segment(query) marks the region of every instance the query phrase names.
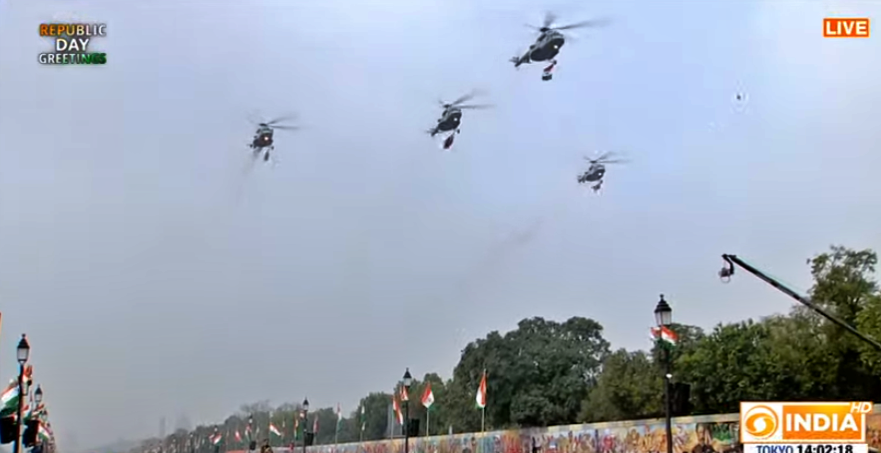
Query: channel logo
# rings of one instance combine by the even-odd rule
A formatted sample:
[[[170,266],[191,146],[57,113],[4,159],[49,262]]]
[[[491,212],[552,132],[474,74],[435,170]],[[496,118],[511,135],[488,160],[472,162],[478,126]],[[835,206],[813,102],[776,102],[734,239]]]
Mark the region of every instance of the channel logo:
[[[866,443],[866,414],[873,412],[873,404],[869,402],[741,402],[740,411],[740,433],[741,443],[747,444],[792,443]]]

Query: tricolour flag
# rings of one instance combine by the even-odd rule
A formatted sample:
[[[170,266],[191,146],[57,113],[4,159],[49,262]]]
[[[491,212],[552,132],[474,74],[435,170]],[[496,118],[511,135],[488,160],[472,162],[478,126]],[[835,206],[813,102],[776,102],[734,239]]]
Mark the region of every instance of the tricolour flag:
[[[402,385],[400,391],[400,401],[405,402],[409,401],[409,396],[407,392],[407,388],[406,387]]]
[[[659,328],[655,327],[651,328],[651,334],[653,339],[663,341],[671,345],[675,345],[677,343],[678,337],[675,332],[667,327],[663,326]]]
[[[482,375],[476,395],[476,401],[477,407],[482,409],[486,407],[487,389],[487,380],[486,371],[484,370]]]
[[[40,423],[38,431],[38,434],[42,440],[42,441],[47,442],[51,441],[52,436],[51,433],[44,424]]]
[[[212,437],[211,442],[214,445],[219,445],[222,439],[222,435],[219,433],[217,433]]]
[[[279,437],[282,437],[282,433],[281,432],[274,424],[270,422],[269,427],[269,431],[273,434]]]
[[[397,420],[399,424],[403,425],[404,420],[403,419],[403,414],[401,410],[401,407],[396,397],[392,395],[393,403],[393,407],[395,414]]]
[[[430,409],[431,405],[434,403],[435,399],[432,391],[430,382],[426,382],[426,387],[422,396],[421,401],[422,405],[428,409]]]
[[[317,413],[314,418],[313,427],[313,432],[316,437],[319,431],[319,418]]]
[[[11,380],[9,384],[0,396],[0,416],[4,417],[14,413],[17,411],[19,395],[19,390],[17,382],[15,380]]]
[[[241,443],[242,442],[242,438],[239,430],[237,429],[236,428],[234,435],[234,437],[237,443]]]

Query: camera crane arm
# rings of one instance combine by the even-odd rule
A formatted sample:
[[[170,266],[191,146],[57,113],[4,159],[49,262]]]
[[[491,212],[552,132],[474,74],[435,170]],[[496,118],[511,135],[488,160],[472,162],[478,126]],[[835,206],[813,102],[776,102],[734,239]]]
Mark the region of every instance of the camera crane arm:
[[[724,254],[721,256],[726,263],[718,274],[722,281],[727,283],[734,274],[736,265],[743,269],[809,308],[835,324],[843,328],[852,334],[869,344],[881,353],[881,343],[859,331],[855,328],[816,304],[808,298],[797,293],[739,258],[736,255]]]

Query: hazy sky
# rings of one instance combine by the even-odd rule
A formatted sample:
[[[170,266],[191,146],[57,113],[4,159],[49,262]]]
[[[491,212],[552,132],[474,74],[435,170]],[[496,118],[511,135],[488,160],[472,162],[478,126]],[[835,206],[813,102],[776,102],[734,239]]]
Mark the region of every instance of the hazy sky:
[[[881,250],[879,195],[881,92],[881,39],[831,40],[822,38],[822,18],[829,15],[881,17],[878,2],[649,0],[545,3],[525,0],[309,1],[0,1],[0,309],[3,315],[0,380],[14,375],[14,343],[23,331],[30,336],[36,378],[44,387],[56,430],[68,447],[85,447],[114,439],[157,434],[160,417],[186,413],[195,424],[220,421],[241,404],[267,398],[277,403],[309,397],[315,407],[341,404],[347,412],[369,391],[389,391],[405,369],[449,375],[465,343],[494,329],[509,330],[523,317],[592,317],[601,323],[614,347],[644,348],[659,292],[667,295],[677,321],[704,326],[787,311],[791,300],[746,274],[725,287],[716,279],[721,253],[738,253],[804,291],[810,283],[805,259],[833,243]],[[562,23],[609,15],[615,23],[606,29],[582,31],[563,48],[554,81],[543,83],[537,65],[514,69],[508,60],[535,37],[522,23],[539,24],[546,9],[557,11]],[[91,43],[108,54],[107,66],[41,67],[36,55],[53,47],[36,33],[39,22],[72,20],[106,22],[108,35]],[[437,98],[452,99],[476,87],[485,90],[494,110],[467,111],[452,154],[422,133],[438,116]],[[297,111],[306,130],[277,134],[277,165],[248,168],[249,112],[270,116]],[[599,150],[622,150],[633,163],[610,168],[600,195],[576,184],[583,156]],[[747,93],[748,104],[732,102],[737,92]]]

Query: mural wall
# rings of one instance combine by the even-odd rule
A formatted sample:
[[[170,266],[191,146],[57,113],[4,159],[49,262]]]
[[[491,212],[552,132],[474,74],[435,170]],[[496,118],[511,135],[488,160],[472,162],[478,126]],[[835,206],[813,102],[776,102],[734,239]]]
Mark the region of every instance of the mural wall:
[[[532,453],[533,442],[541,448],[540,453],[666,453],[666,437],[663,419],[638,421],[562,426],[537,429],[500,431],[414,438],[410,440],[409,453]],[[742,451],[738,443],[738,414],[675,418],[673,422],[673,440],[675,453],[738,453]],[[403,453],[403,439],[307,447],[307,453]],[[881,411],[877,411],[868,417],[868,437],[871,447],[881,448]]]

